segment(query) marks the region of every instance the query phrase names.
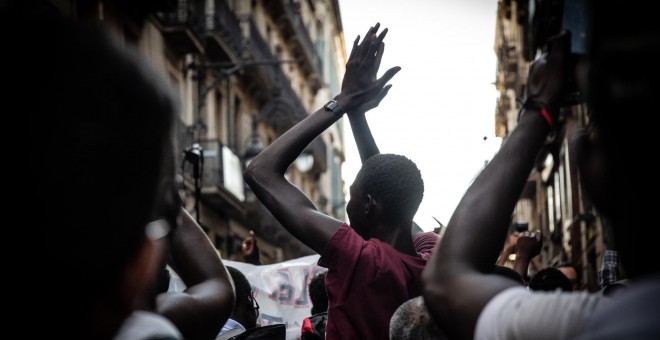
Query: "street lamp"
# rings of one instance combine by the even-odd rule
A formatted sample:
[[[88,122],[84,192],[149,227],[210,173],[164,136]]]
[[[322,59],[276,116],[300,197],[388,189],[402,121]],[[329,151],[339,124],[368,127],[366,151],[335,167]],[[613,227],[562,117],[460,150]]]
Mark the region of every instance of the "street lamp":
[[[252,160],[262,151],[264,147],[259,136],[257,128],[257,120],[253,118],[252,126],[252,130],[250,138],[250,143],[245,151],[243,155],[243,161],[244,169],[246,169]],[[257,199],[248,184],[244,182],[245,202],[253,202]]]
[[[297,158],[294,163],[296,167],[300,172],[305,173],[309,172],[312,168],[314,164],[314,158],[313,153],[309,150],[305,149]]]
[[[195,192],[195,211],[196,219],[197,223],[201,226],[200,207],[201,193],[202,177],[203,169],[204,151],[200,144],[195,143],[190,147],[185,149],[183,153],[184,155],[184,162],[182,165],[182,175],[183,173],[183,169],[186,161],[193,165],[193,173]]]
[[[253,119],[252,126],[252,130],[250,138],[250,143],[243,155],[244,166],[246,169],[249,164],[264,148],[262,143],[259,137],[259,134],[257,128],[257,123],[256,119]]]

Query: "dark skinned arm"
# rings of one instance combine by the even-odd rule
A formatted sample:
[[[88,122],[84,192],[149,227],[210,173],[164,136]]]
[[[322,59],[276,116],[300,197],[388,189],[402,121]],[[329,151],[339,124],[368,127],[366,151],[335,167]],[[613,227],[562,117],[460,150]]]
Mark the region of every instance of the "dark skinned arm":
[[[529,265],[533,258],[537,256],[540,252],[543,244],[540,232],[532,231],[524,231],[520,233],[516,243],[516,258],[514,262],[514,270],[524,278],[525,282],[529,282],[529,278],[528,273],[529,269]]]
[[[310,142],[344,115],[320,109],[307,117],[283,134],[261,152],[249,165],[245,171],[244,178],[257,197],[273,215],[291,234],[320,255],[328,242],[343,222],[319,212],[307,196],[284,177],[289,166]],[[390,87],[387,83],[401,68],[397,67],[390,68],[380,79],[375,78],[382,56],[383,42],[387,29],[375,35],[381,25],[377,24],[368,31],[363,41],[359,44],[360,36],[356,38],[347,64],[341,92],[335,98],[342,112],[352,112],[368,101],[385,96]]]
[[[379,149],[372,134],[365,116],[365,112],[358,112],[353,114],[348,114],[348,116],[352,131],[362,163],[372,156],[380,153]]]
[[[459,203],[450,220],[443,238],[443,245],[435,251],[423,273],[423,295],[429,311],[437,323],[453,339],[473,339],[477,318],[485,306],[493,297],[502,291],[518,284],[511,280],[493,273],[494,266],[502,248],[502,242],[506,238],[511,216],[523,188],[534,165],[534,161],[551,128],[538,109],[529,107],[521,117],[518,125],[507,138],[499,151],[470,186]],[[550,39],[548,53],[535,62],[530,69],[528,80],[528,97],[548,106],[550,113],[556,121],[558,106],[565,83],[567,64],[565,60],[570,50],[570,34],[564,33]]]
[[[215,339],[221,328],[231,315],[235,300],[233,284],[230,280],[230,276],[218,254],[207,236],[193,218],[181,207],[181,225],[173,231],[170,253],[171,265],[187,286],[183,292],[169,292],[158,295],[156,302],[156,309],[158,313],[166,317],[175,324],[187,340],[200,339]]]

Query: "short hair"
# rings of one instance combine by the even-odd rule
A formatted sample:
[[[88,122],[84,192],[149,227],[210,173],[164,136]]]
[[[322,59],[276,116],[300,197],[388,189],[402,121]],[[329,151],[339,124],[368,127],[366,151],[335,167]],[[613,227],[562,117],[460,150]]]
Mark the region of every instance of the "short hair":
[[[390,340],[428,340],[447,339],[446,335],[442,332],[428,312],[422,296],[419,296],[408,300],[399,306],[390,319]]]
[[[554,266],[554,267],[558,269],[563,268],[571,268],[575,271],[577,283],[580,283],[581,281],[581,272],[577,267],[576,265],[571,262],[562,262],[558,264]]]
[[[413,161],[402,155],[390,154],[377,154],[366,160],[357,175],[355,182],[363,193],[372,195],[384,207],[385,217],[394,223],[406,223],[412,220],[416,213],[423,198],[424,190],[424,185],[420,170]]]
[[[554,291],[557,289],[561,289],[563,291],[572,291],[572,283],[560,270],[555,267],[547,267],[542,269],[533,276],[530,280],[528,287],[533,290],[542,291]]]
[[[328,307],[328,298],[326,289],[325,284],[325,280],[327,272],[326,270],[315,275],[310,281],[308,287],[309,291],[309,295],[312,303],[311,314],[314,315],[323,312],[327,311]]]
[[[230,266],[226,266],[227,269],[232,278],[233,282],[234,282],[236,301],[239,301],[239,299],[251,297],[252,293],[252,289],[251,285],[249,281],[243,273],[238,269],[234,267]]]
[[[526,286],[526,284],[525,280],[518,272],[511,268],[503,265],[498,265],[496,264],[494,268],[493,273],[506,277],[510,278],[519,283]]]

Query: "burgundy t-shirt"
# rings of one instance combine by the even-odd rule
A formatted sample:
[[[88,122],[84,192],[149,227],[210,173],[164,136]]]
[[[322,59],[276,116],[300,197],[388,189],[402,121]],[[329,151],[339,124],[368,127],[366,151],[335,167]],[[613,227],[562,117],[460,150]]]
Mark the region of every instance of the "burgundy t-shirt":
[[[329,269],[326,278],[326,289],[328,296],[328,318],[326,328],[326,339],[389,339],[389,324],[391,316],[402,303],[421,294],[421,273],[427,261],[421,258],[409,256],[396,250],[389,245],[374,238],[366,241],[347,224],[343,224],[331,238],[317,264]],[[433,247],[436,243],[430,242],[431,237],[437,240],[437,233],[435,236],[425,233],[418,236],[415,243]],[[432,249],[415,249],[420,253],[429,253]],[[419,237],[430,238],[427,242],[419,241]]]

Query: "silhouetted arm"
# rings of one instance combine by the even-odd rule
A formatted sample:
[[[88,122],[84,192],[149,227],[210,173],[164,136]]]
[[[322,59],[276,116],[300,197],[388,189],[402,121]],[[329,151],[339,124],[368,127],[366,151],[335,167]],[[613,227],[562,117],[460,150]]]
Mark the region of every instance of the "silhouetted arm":
[[[190,214],[181,208],[181,225],[173,230],[171,249],[170,248],[172,267],[188,287],[182,292],[170,292],[159,294],[156,301],[156,310],[174,323],[187,340],[198,339],[214,339],[231,314],[235,300],[234,288],[228,272],[221,259],[208,237]]]
[[[531,171],[537,154],[551,129],[549,123],[538,108],[529,107],[521,117],[518,125],[507,138],[499,151],[470,186],[459,203],[450,220],[444,236],[443,245],[434,252],[423,273],[423,296],[434,319],[453,339],[472,339],[478,317],[485,306],[496,294],[517,284],[513,281],[493,273],[493,269],[506,237],[513,210]],[[564,34],[550,39],[549,54],[543,56],[532,65],[528,79],[528,93],[538,102],[557,109],[565,79],[566,58],[570,47],[570,34]],[[555,117],[558,112],[550,110]]]
[[[533,231],[524,231],[519,234],[516,245],[516,258],[514,262],[514,270],[520,274],[524,278],[525,282],[529,282],[528,270],[529,272],[529,265],[533,258],[537,256],[541,251],[542,245],[541,233]]]
[[[372,156],[380,153],[380,152],[370,129],[364,112],[359,113],[349,114],[348,116],[352,131],[362,163]]]
[[[284,177],[288,167],[311,141],[342,117],[344,112],[350,112],[376,97],[384,97],[389,89],[386,83],[399,71],[398,67],[391,68],[378,80],[372,75],[377,74],[379,61],[382,56],[382,42],[387,32],[387,28],[377,36],[378,24],[369,30],[362,43],[358,44],[360,36],[356,39],[346,67],[346,72],[342,85],[342,91],[335,98],[339,105],[341,113],[320,109],[307,117],[287,131],[261,152],[249,165],[244,174],[245,180],[259,199],[280,223],[295,237],[318,253],[322,253],[327,243],[343,222],[319,212],[307,196]]]

